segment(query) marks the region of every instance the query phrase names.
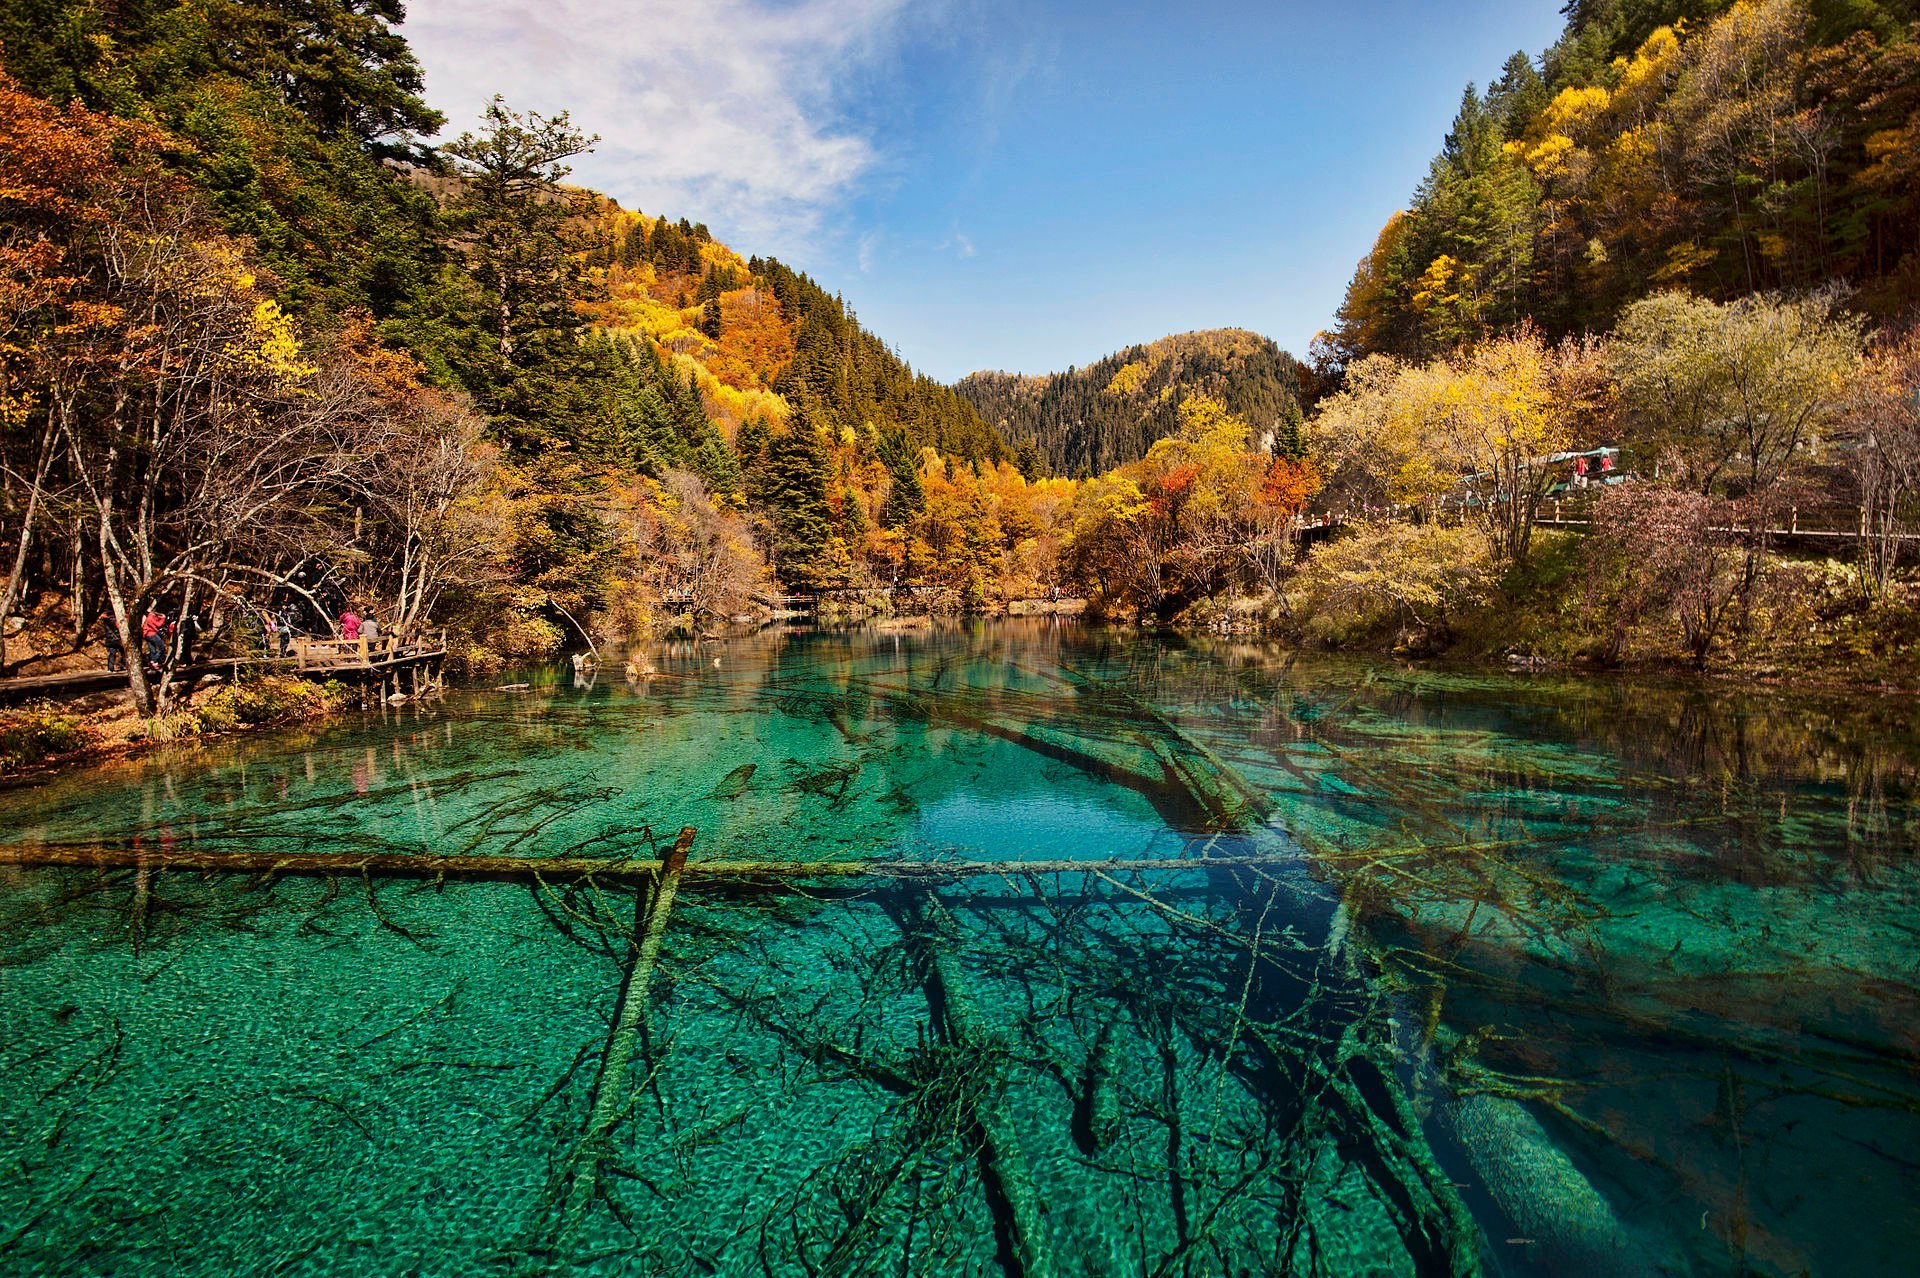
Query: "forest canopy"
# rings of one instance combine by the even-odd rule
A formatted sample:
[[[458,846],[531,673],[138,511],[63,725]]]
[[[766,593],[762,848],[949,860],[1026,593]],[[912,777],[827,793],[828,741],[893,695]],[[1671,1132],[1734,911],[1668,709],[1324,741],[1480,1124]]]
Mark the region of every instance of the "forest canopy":
[[[1908,314],[1920,295],[1920,13],[1901,0],[1575,0],[1562,38],[1538,59],[1516,53],[1484,91],[1473,86],[1410,205],[1383,226],[1308,364],[1245,329],[1181,333],[1045,378],[981,372],[950,388],[914,369],[827,287],[776,259],[736,251],[682,211],[631,209],[571,182],[571,164],[596,144],[564,111],[546,116],[495,98],[474,129],[441,141],[396,0],[23,0],[0,13],[0,550],[6,565],[0,613],[35,618],[41,640],[0,657],[7,670],[103,641],[134,651],[153,609],[204,617],[215,643],[243,646],[266,601],[310,569],[400,626],[450,625],[469,668],[770,612],[795,593],[868,606],[971,610],[1079,595],[1108,617],[1279,630],[1309,640],[1431,650],[1460,640],[1602,660],[1680,656],[1697,662],[1818,632],[1830,657],[1897,651],[1916,616],[1901,553],[1920,528],[1920,384]],[[1782,550],[1803,520],[1826,520],[1858,553],[1815,570]],[[144,712],[165,710],[179,648],[129,678]]]

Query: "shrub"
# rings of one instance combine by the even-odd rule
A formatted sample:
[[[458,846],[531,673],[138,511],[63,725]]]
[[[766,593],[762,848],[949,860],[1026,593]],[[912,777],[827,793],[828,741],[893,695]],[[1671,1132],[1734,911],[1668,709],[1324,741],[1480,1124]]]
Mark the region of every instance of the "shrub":
[[[197,699],[192,712],[199,722],[199,730],[211,733],[229,731],[245,726],[260,726],[295,721],[326,712],[339,704],[343,690],[332,684],[324,686],[293,677],[266,675],[223,686]]]
[[[1485,539],[1468,528],[1394,523],[1364,527],[1315,549],[1301,570],[1292,607],[1310,637],[1336,646],[1392,636],[1397,647],[1424,652],[1445,646],[1451,635],[1451,621],[1456,611],[1487,596],[1492,584],[1492,567]]]
[[[1618,659],[1637,626],[1677,625],[1681,642],[1696,664],[1704,667],[1725,626],[1760,575],[1739,531],[1749,516],[1747,506],[1723,498],[1652,483],[1638,483],[1609,491],[1594,504],[1587,595],[1591,612],[1611,619],[1601,656],[1607,660]]]
[[[1523,564],[1508,568],[1486,601],[1463,611],[1455,623],[1462,647],[1482,656],[1516,655],[1562,661],[1600,655],[1605,642],[1587,605],[1589,562],[1585,536],[1541,529],[1533,534],[1531,551]]]
[[[85,749],[97,744],[100,738],[97,731],[78,717],[44,707],[29,707],[0,713],[0,773],[31,765],[48,758]]]

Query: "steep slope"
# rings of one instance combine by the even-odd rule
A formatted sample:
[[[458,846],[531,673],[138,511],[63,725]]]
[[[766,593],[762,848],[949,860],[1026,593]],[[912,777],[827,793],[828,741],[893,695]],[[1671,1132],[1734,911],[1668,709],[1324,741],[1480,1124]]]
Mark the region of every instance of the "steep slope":
[[[1173,431],[1180,401],[1197,394],[1213,395],[1254,424],[1256,430],[1284,437],[1299,420],[1299,363],[1270,340],[1245,330],[1221,329],[1180,334],[1116,353],[1082,369],[1038,376],[976,371],[954,387],[1009,444],[1023,452],[1028,444],[1055,475],[1097,474],[1143,456],[1154,441]]]
[[[1920,302],[1920,6],[1910,0],[1573,0],[1564,36],[1536,62],[1516,52],[1483,94],[1469,85],[1452,129],[1405,212],[1393,216],[1354,275],[1325,355],[1334,366],[1377,352],[1419,359],[1531,318],[1554,336],[1607,328],[1625,306],[1656,289],[1677,288],[1723,300],[1755,292],[1846,284],[1857,308],[1884,320]]]
[[[931,378],[917,374],[813,280],[773,259],[746,258],[713,238],[704,225],[629,212],[608,201],[596,229],[598,244],[587,256],[599,286],[586,311],[599,326],[613,333],[648,338],[675,379],[692,378],[708,412],[730,435],[750,419],[783,424],[798,410],[828,429],[901,436],[914,449],[929,447],[970,461],[999,459],[1005,447],[965,400]]]

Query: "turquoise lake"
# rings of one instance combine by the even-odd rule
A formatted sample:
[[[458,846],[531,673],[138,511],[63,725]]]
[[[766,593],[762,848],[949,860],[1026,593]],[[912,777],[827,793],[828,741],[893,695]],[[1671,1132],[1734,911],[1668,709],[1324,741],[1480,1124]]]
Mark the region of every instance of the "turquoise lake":
[[[524,691],[458,690],[441,701],[73,770],[0,793],[0,1272],[41,1275],[1253,1275],[1909,1275],[1920,1225],[1920,704],[1899,699],[1564,675],[1512,675],[1307,655],[1224,639],[1163,640],[1049,620],[943,625],[930,631],[798,630],[652,649],[653,676],[523,671]],[[649,867],[687,826],[696,832],[669,894]],[[752,872],[702,873],[701,862],[768,862]],[[98,864],[28,865],[38,850]]]

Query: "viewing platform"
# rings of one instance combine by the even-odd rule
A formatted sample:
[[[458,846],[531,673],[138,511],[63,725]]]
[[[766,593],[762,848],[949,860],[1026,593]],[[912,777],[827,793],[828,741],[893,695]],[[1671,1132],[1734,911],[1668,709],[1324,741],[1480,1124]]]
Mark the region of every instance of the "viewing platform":
[[[415,695],[440,683],[447,650],[446,631],[438,630],[415,636],[385,636],[375,639],[302,638],[293,640],[285,657],[229,657],[199,661],[171,670],[175,683],[196,681],[212,677],[239,678],[243,672],[260,671],[321,681],[328,680],[379,688],[382,696]],[[37,696],[62,696],[113,691],[128,686],[127,672],[94,669],[0,678],[0,704],[11,704]]]

